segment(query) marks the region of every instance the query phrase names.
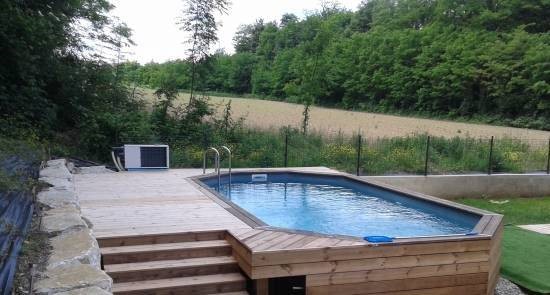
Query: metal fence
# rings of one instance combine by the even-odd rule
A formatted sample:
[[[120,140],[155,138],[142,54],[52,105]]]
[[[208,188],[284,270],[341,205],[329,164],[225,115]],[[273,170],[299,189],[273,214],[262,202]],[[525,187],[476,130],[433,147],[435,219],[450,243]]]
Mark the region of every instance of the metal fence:
[[[171,167],[202,167],[203,150],[210,146],[228,145],[233,151],[233,167],[242,168],[296,167],[324,166],[359,175],[388,175],[392,174],[427,175],[479,173],[550,173],[550,140],[498,138],[447,138],[422,135],[392,138],[366,138],[360,135],[349,137],[344,136],[328,137],[317,135],[304,135],[298,132],[252,132],[239,135],[235,141],[229,142],[222,138],[209,138],[201,143],[185,144],[175,138],[156,141],[171,145]],[[221,167],[226,167],[226,159],[222,159]],[[134,140],[126,139],[127,143],[139,143]]]

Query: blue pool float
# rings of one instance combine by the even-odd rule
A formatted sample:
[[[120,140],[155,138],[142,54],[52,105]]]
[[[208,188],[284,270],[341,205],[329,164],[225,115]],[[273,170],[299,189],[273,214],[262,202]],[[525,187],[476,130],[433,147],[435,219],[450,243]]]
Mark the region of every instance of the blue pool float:
[[[388,243],[393,242],[393,238],[392,237],[382,236],[367,236],[363,238],[365,239],[363,240],[373,243]]]

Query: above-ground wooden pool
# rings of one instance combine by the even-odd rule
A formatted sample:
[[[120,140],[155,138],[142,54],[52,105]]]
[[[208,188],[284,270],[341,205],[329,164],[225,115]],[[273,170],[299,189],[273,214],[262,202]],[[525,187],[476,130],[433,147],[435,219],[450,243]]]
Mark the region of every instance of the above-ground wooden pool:
[[[231,246],[233,255],[241,269],[249,279],[248,292],[254,294],[492,294],[498,278],[502,229],[502,216],[452,202],[363,180],[359,177],[339,173],[286,170],[248,170],[226,175],[209,174],[192,178],[202,192],[252,228],[230,229],[224,235]]]

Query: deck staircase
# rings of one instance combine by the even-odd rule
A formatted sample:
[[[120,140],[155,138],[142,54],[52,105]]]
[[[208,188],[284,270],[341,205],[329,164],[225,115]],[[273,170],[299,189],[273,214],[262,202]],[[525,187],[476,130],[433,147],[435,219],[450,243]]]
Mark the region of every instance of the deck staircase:
[[[225,240],[223,230],[213,232],[200,232],[124,237],[104,238],[99,240],[104,270],[114,279],[113,294],[120,295],[153,294],[157,295],[174,294],[211,294],[242,295],[246,294],[246,278],[241,274],[238,266],[232,255],[232,250],[230,246]]]

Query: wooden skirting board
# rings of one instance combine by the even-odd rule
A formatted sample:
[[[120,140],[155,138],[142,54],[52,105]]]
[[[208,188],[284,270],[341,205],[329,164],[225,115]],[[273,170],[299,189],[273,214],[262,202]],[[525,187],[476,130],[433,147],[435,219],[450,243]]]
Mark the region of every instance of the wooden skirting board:
[[[425,295],[436,294],[492,294],[498,277],[500,262],[500,243],[502,232],[502,217],[498,215],[488,215],[480,226],[482,235],[424,239],[407,239],[388,244],[373,244],[358,239],[335,236],[327,236],[270,228],[243,229],[229,230],[226,239],[233,248],[233,255],[240,267],[250,279],[259,281],[263,291],[267,289],[266,285],[269,278],[299,276],[305,276],[307,294],[420,294]]]

